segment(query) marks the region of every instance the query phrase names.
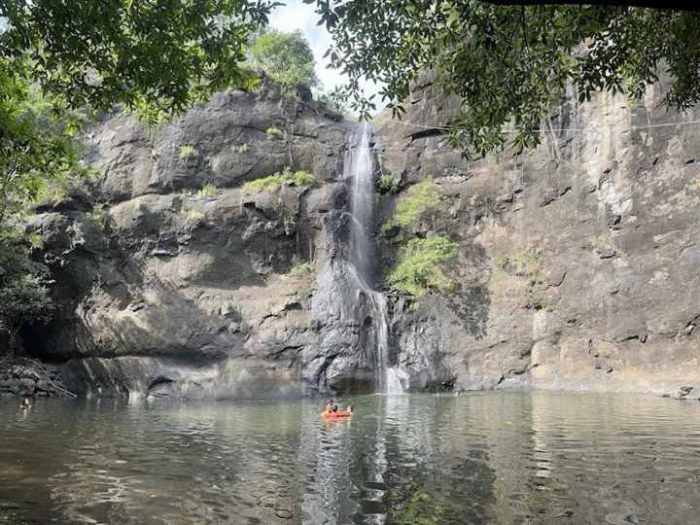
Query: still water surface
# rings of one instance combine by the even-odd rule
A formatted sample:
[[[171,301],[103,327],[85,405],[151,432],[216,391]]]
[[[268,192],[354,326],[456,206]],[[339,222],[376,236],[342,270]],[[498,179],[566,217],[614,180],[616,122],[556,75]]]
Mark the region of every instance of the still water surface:
[[[292,402],[130,405],[114,402],[39,401],[27,412],[14,401],[0,401],[0,523],[235,524],[436,524],[496,523],[687,524],[700,522],[700,404],[634,396],[533,393],[487,393],[458,396],[370,396],[353,399],[357,412],[351,422],[323,423],[319,417],[319,404],[311,401]]]

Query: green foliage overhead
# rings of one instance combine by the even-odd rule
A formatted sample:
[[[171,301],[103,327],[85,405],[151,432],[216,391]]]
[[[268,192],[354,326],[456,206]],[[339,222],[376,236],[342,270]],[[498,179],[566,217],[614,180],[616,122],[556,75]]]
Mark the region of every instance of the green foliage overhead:
[[[376,102],[359,98],[362,77],[383,84],[381,95],[399,115],[403,110],[399,102],[408,95],[410,83],[427,70],[435,71],[443,90],[461,99],[461,113],[448,128],[452,139],[468,155],[476,155],[511,144],[518,148],[534,146],[541,140],[540,125],[565,95],[567,86],[573,86],[582,101],[596,91],[625,92],[636,98],[665,70],[673,80],[665,100],[669,107],[687,109],[700,101],[700,28],[697,13],[665,9],[581,5],[575,6],[558,5],[502,6],[476,0],[304,0],[317,5],[317,10],[336,43],[330,53],[332,63],[349,75],[348,93],[358,97],[352,105],[356,111],[366,114],[376,106]]]
[[[443,236],[431,236],[433,237],[411,239],[401,250],[397,264],[390,273],[387,280],[390,286],[395,289],[419,298],[430,290],[445,292],[449,292],[455,289],[456,283],[444,273],[442,266],[456,257],[458,248],[458,244]]]
[[[245,46],[250,34],[265,24],[273,2],[266,0],[158,0],[146,1],[124,0],[73,0],[69,2],[52,0],[1,0],[0,16],[7,18],[8,29],[0,34],[0,57],[7,59],[28,58],[31,64],[31,78],[52,93],[63,95],[71,107],[89,106],[108,110],[117,102],[132,108],[148,106],[168,113],[181,110],[212,92],[228,86],[246,84],[253,76],[240,65],[245,59]]]
[[[285,168],[282,172],[266,177],[256,179],[245,184],[242,189],[244,193],[271,192],[278,190],[284,184],[288,184],[300,187],[311,187],[317,185],[317,178],[312,174],[302,170],[292,172],[289,168]]]
[[[318,90],[320,91],[315,94],[316,100],[330,109],[341,114],[345,114],[350,113],[350,107],[348,104],[347,97],[342,87],[339,86],[329,91]]]
[[[255,39],[249,50],[251,66],[262,70],[274,80],[286,87],[293,87],[299,84],[310,86],[319,84],[314,69],[314,57],[307,41],[300,31],[289,33],[277,31],[269,31],[263,33]]]
[[[12,62],[0,58],[0,233],[7,217],[17,213],[42,194],[48,180],[59,181],[66,178],[73,171],[78,169],[77,153],[72,140],[78,123],[76,115],[69,113],[59,99],[50,95],[44,95],[27,81],[28,65],[22,61]]]
[[[400,197],[390,221],[385,226],[385,230],[397,225],[403,227],[415,225],[425,213],[435,209],[440,205],[440,195],[436,185],[432,179],[426,179],[412,186]]]

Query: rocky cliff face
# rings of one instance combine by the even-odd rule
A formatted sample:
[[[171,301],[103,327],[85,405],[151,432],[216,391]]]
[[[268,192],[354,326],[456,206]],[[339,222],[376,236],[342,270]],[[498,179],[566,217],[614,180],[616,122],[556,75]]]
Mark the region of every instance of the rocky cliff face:
[[[413,387],[444,384],[459,389],[530,387],[557,389],[676,393],[680,387],[700,387],[700,299],[700,177],[700,130],[697,111],[681,115],[660,109],[663,86],[650,90],[642,104],[603,94],[586,104],[565,103],[543,131],[543,145],[518,156],[508,153],[468,163],[447,145],[443,128],[454,114],[456,102],[441,95],[429,76],[415,87],[402,123],[382,115],[376,126],[385,171],[401,178],[402,191],[387,203],[389,209],[405,196],[408,185],[432,177],[441,203],[409,229],[408,236],[442,234],[459,243],[459,258],[449,269],[459,288],[450,294],[432,294],[412,303],[396,298],[393,310],[394,357],[410,374]],[[403,241],[393,230],[383,239],[386,264],[391,266]],[[691,390],[683,388],[681,398]]]
[[[334,322],[323,308],[312,315],[311,306],[317,269],[325,267],[334,254],[327,251],[326,215],[341,215],[347,201],[341,180],[346,137],[354,126],[308,99],[283,97],[273,84],[255,93],[223,92],[206,105],[193,109],[177,121],[156,129],[147,129],[132,117],[118,115],[105,119],[87,135],[87,159],[102,176],[87,190],[73,192],[62,201],[41,207],[29,226],[44,238],[43,258],[56,282],[53,292],[60,315],[49,327],[30,327],[22,334],[26,348],[34,355],[57,364],[66,386],[79,393],[249,397],[299,395],[333,386],[327,370],[336,353],[318,354],[320,332]],[[310,171],[319,183],[312,188],[287,182],[264,191],[243,189],[243,184],[287,168]]]
[[[350,254],[352,185],[342,167],[354,126],[303,97],[286,98],[271,84],[254,93],[224,92],[170,124],[150,130],[124,114],[107,117],[86,135],[86,158],[101,176],[58,201],[41,206],[29,227],[44,237],[40,258],[52,271],[58,316],[48,327],[28,326],[21,335],[28,352],[52,365],[51,378],[80,394],[128,394],[226,397],[296,396],[322,391],[368,391],[377,387],[377,343],[383,336],[377,312],[389,317],[387,366],[401,372],[411,390],[456,390],[524,387],[676,393],[680,387],[700,387],[699,268],[700,132],[693,113],[678,115],[658,109],[661,88],[651,91],[642,105],[605,95],[583,105],[563,104],[537,150],[468,162],[447,145],[443,127],[454,114],[455,101],[441,95],[429,77],[415,88],[401,123],[382,115],[376,122],[377,151],[383,173],[399,179],[398,191],[380,199],[376,228],[381,266],[392,269],[407,239],[441,235],[458,243],[458,258],[444,269],[457,286],[416,299],[387,290],[388,301],[360,282]],[[431,178],[439,202],[408,226],[386,227],[413,185]],[[313,187],[288,183],[263,191],[244,190],[245,183],[287,168],[312,172],[319,183]],[[7,376],[18,385],[32,378]]]

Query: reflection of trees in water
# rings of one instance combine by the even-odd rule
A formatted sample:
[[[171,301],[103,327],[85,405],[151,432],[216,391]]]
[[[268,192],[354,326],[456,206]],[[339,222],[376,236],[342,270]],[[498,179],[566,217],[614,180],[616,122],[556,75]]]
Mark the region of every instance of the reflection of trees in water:
[[[389,401],[386,406],[386,417],[389,422],[393,417],[396,423],[389,428],[390,442],[396,443],[391,448],[388,502],[389,506],[389,523],[405,524],[412,523],[429,525],[475,523],[484,522],[493,499],[494,474],[488,465],[486,451],[469,449],[472,444],[469,440],[460,441],[458,432],[454,432],[454,425],[460,421],[454,398],[436,396],[422,399],[420,403],[413,403],[410,397],[404,395],[401,404]]]

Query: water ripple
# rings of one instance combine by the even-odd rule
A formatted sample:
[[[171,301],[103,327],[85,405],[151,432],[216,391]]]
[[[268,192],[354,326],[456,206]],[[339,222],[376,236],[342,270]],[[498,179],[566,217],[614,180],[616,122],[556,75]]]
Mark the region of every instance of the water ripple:
[[[38,402],[30,411],[19,410],[13,402],[0,405],[0,523],[103,523],[174,524],[207,523],[281,524],[502,523],[694,523],[700,509],[700,405],[633,396],[492,393],[460,396],[367,396],[351,400],[358,410],[351,421],[323,422],[314,401],[246,404],[128,406],[117,403]]]

